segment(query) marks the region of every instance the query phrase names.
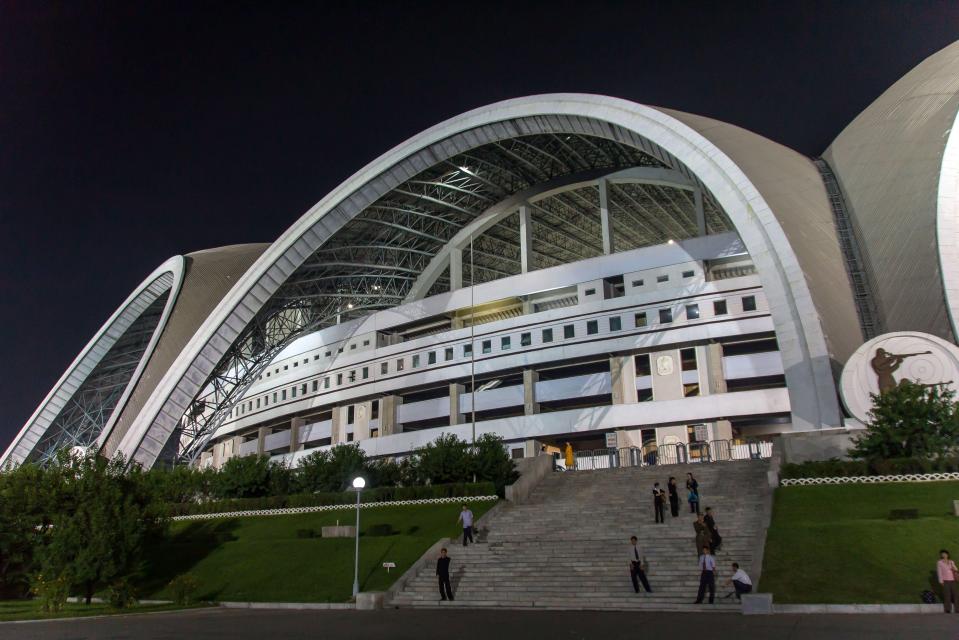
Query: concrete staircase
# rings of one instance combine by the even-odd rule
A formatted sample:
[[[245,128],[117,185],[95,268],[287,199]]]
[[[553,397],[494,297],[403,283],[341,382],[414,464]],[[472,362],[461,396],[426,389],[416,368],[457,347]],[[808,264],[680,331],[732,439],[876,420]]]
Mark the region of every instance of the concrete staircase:
[[[721,599],[730,589],[721,584],[731,576],[730,564],[735,561],[752,576],[757,572],[752,560],[761,558],[760,537],[769,515],[768,460],[557,473],[549,474],[522,504],[503,504],[489,520],[477,544],[465,548],[456,540],[449,545],[455,602],[440,602],[432,557],[393,597],[392,605],[402,607],[494,607],[602,610],[740,610],[734,598]],[[693,517],[689,512],[684,484],[686,471],[692,471],[700,482],[701,506],[712,506],[723,543],[718,555],[717,597],[715,606],[693,605],[699,581]],[[672,517],[666,504],[666,524],[655,524],[650,488],[656,480],[663,486],[672,474],[680,484],[680,516]],[[630,535],[638,536],[640,552],[650,565],[647,574],[653,594],[634,594],[629,577],[627,555]]]

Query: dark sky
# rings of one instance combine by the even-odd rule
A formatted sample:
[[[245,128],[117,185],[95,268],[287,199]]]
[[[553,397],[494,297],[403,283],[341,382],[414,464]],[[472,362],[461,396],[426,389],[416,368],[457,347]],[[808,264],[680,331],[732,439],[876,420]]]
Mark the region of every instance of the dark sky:
[[[959,38],[959,4],[952,2],[676,2],[416,3],[213,3],[195,2],[49,3],[36,0],[0,0],[0,310],[3,330],[0,342],[0,450],[5,446],[89,338],[142,279],[169,256],[220,245],[270,241],[343,179],[387,149],[442,119],[496,100],[553,91],[595,92],[698,113],[744,126],[810,155],[819,154],[844,125],[894,81],[926,57]]]

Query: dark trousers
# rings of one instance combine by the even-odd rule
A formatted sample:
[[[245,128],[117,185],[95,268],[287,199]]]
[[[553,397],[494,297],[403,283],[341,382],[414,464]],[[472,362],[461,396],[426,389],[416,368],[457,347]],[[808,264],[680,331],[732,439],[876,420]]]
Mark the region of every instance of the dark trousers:
[[[713,605],[715,594],[715,577],[713,571],[704,570],[701,574],[700,582],[696,602],[698,604],[702,602],[707,587],[709,591],[709,603]]]
[[[692,501],[694,500],[690,500],[689,502],[690,508],[690,513],[694,513],[698,515],[700,513],[699,508],[699,504],[698,500]]]
[[[750,593],[752,590],[752,585],[747,584],[738,580],[734,580],[732,583],[737,597],[738,598],[745,593]]]
[[[955,581],[945,581],[942,583],[943,595],[943,604],[945,613],[950,613],[952,612],[959,613],[959,601],[957,601],[957,586]]]
[[[670,497],[670,503],[671,513],[673,517],[678,517],[679,513],[679,502],[678,496],[674,499]]]
[[[636,593],[639,593],[639,583],[641,582],[646,592],[652,592],[651,588],[644,571],[642,569],[640,563],[634,561],[631,566],[630,571],[631,580]]]
[[[473,543],[473,537],[472,526],[468,527],[464,527],[463,532],[463,546],[467,546],[467,539],[469,543]]]
[[[661,501],[654,501],[655,519],[655,523],[664,523],[664,503]]]
[[[448,574],[443,575],[438,575],[439,592],[442,600],[454,600],[453,593],[451,587],[450,578]]]

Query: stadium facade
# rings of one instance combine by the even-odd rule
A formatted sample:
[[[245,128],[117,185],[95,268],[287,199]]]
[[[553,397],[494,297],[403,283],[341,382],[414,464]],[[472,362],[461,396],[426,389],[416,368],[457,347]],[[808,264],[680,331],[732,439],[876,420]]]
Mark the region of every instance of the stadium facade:
[[[7,449],[2,462],[43,461],[63,446],[95,447],[105,455],[121,454],[146,466],[180,460],[218,466],[233,456],[260,453],[291,461],[320,447],[355,441],[371,456],[402,456],[447,431],[466,439],[491,431],[503,437],[515,457],[570,442],[578,449],[659,446],[844,429],[851,425],[837,398],[837,379],[844,362],[867,340],[886,331],[923,331],[955,344],[959,314],[959,45],[935,53],[886,91],[842,132],[820,158],[811,159],[742,128],[704,117],[590,94],[533,95],[476,109],[436,125],[380,156],[327,195],[271,244],[232,246],[173,257],[143,281],[81,352]]]

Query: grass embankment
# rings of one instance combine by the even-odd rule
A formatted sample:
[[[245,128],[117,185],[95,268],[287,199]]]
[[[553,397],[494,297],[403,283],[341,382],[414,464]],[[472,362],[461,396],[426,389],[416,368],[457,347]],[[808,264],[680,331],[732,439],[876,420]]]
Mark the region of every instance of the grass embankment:
[[[168,599],[166,584],[177,575],[190,572],[199,582],[196,599],[213,601],[308,602],[344,602],[352,597],[354,539],[348,538],[301,537],[304,530],[313,530],[319,537],[322,526],[354,524],[355,511],[345,509],[323,513],[219,519],[197,522],[174,522],[167,540],[151,549],[144,573],[148,577],[137,592],[150,599]],[[385,590],[439,538],[463,533],[457,522],[460,505],[452,504],[370,508],[361,511],[360,562],[360,591]],[[494,502],[476,502],[469,505],[477,518],[493,506]],[[385,536],[378,530],[388,524],[394,532]],[[396,568],[388,571],[381,566],[385,562],[395,562]]]
[[[14,600],[10,601],[0,601],[0,622],[30,620],[96,616],[101,615],[119,615],[141,613],[148,613],[186,609],[187,607],[170,604],[153,605],[141,604],[127,609],[116,609],[105,603],[93,603],[89,605],[78,603],[67,603],[60,612],[51,613],[42,611],[39,601],[35,600]]]
[[[952,514],[952,501],[959,498],[959,482],[931,482],[793,487],[776,489],[772,521],[765,548],[763,569],[759,591],[774,593],[774,601],[782,603],[920,603],[920,592],[928,589],[938,592],[934,567],[941,547],[949,549],[954,558],[959,558],[959,519]],[[918,509],[919,519],[889,520],[890,510]]]

